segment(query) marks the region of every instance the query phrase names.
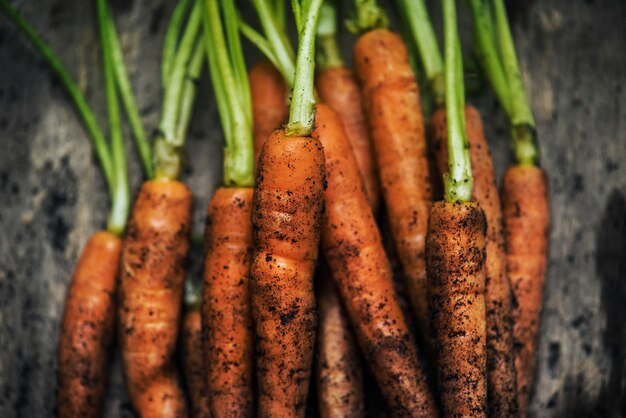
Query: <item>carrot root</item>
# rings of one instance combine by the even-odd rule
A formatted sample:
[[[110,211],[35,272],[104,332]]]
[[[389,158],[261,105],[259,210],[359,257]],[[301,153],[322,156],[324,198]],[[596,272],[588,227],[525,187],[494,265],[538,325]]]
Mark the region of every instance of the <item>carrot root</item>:
[[[208,405],[208,393],[205,380],[204,365],[202,354],[202,339],[201,316],[200,311],[196,309],[185,311],[181,335],[182,345],[182,362],[190,400],[191,416],[197,418],[206,418],[210,417]]]

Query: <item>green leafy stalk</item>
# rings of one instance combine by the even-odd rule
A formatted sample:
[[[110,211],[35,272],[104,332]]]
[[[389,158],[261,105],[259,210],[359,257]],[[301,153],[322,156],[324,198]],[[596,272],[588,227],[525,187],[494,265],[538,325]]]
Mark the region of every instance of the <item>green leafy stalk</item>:
[[[472,12],[474,24],[474,36],[477,53],[480,62],[489,79],[491,85],[499,101],[507,114],[511,113],[511,107],[508,81],[502,66],[494,36],[494,31],[490,7],[487,0],[470,0],[470,4]]]
[[[176,132],[178,137],[186,137],[193,109],[193,104],[195,100],[197,90],[197,86],[204,61],[205,55],[205,50],[202,38],[200,38],[197,42],[191,59],[187,71],[185,83],[183,90],[183,96],[180,108],[180,113],[178,119]]]
[[[262,54],[271,62],[274,67],[278,69],[284,77],[280,68],[280,64],[277,58],[274,54],[272,47],[267,39],[266,39],[252,27],[240,19],[239,24],[240,30],[243,35],[244,36],[261,51]]]
[[[355,15],[345,23],[349,30],[354,33],[363,33],[374,29],[387,28],[388,26],[388,19],[384,10],[377,5],[377,0],[355,0]]]
[[[320,69],[323,70],[345,66],[341,54],[337,39],[337,5],[335,0],[326,0],[322,6],[317,31],[317,41],[318,45],[317,58]]]
[[[113,161],[115,176],[115,189],[112,198],[112,205],[107,228],[112,232],[119,234],[123,233],[127,221],[130,205],[130,195],[125,152],[118,99],[116,90],[114,69],[112,53],[111,37],[109,33],[110,25],[108,21],[106,0],[97,0],[97,5],[102,51],[105,87],[111,142],[111,153]]]
[[[86,128],[95,150],[98,159],[102,168],[110,196],[113,197],[115,188],[115,175],[112,159],[105,136],[97,121],[96,117],[86,101],[81,91],[73,80],[69,72],[50,48],[28,23],[22,18],[8,0],[0,0],[0,9],[16,26],[40,54],[59,78],[73,101]]]
[[[514,44],[512,37],[504,4],[502,0],[492,0],[497,35],[500,42],[500,51],[502,55],[502,64],[505,71],[509,88],[510,107],[508,112],[511,125],[514,151],[518,164],[525,165],[534,165],[538,163],[539,157],[539,152],[536,141],[535,122],[524,86]]]
[[[170,77],[165,90],[161,120],[159,126],[159,131],[155,140],[153,152],[156,178],[177,178],[180,171],[180,153],[186,138],[177,136],[177,125],[183,93],[183,88],[188,64],[191,57],[194,45],[199,33],[202,20],[202,11],[200,3],[196,2],[192,10],[180,44],[178,48],[172,65]]]
[[[152,157],[149,143],[147,137],[132,90],[131,85],[124,62],[121,48],[110,10],[107,6],[104,23],[107,27],[107,31],[109,39],[109,44],[111,48],[111,56],[116,82],[120,96],[125,107],[128,119],[144,169],[145,176],[150,180],[153,176]]]
[[[203,0],[203,18],[205,33],[204,37],[206,45],[210,71],[226,141],[224,160],[224,181],[227,186],[236,186],[249,187],[253,185],[254,179],[253,169],[254,165],[252,129],[252,116],[250,94],[245,64],[238,34],[239,21],[233,0]]]
[[[462,57],[457,27],[455,0],[442,0],[444,21],[445,55],[445,81],[448,140],[449,173],[444,175],[445,200],[449,202],[462,201],[471,201],[473,182],[468,140],[467,141],[464,112],[464,94]]]
[[[443,106],[445,102],[445,90],[443,70],[443,62],[435,34],[424,0],[397,0],[398,5],[409,26],[413,38],[419,51],[421,62],[424,68],[431,92],[433,98],[437,107]]]
[[[281,27],[285,27],[286,23],[286,0],[274,0],[274,5],[273,10],[277,20]]]
[[[265,37],[272,52],[273,60],[269,57],[284,78],[289,86],[293,86],[295,70],[294,61],[295,55],[284,28],[279,19],[272,13],[271,0],[251,0],[257,12]]]
[[[180,35],[184,17],[190,0],[180,0],[173,12],[172,17],[168,26],[164,42],[164,45],[162,57],[162,83],[164,90],[168,84],[168,83],[172,68]]]

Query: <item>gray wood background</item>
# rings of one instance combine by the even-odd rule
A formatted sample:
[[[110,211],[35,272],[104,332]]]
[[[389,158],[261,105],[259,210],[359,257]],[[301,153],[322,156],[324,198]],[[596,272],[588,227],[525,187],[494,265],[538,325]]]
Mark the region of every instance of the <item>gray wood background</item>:
[[[549,173],[552,211],[552,233],[537,375],[531,411],[535,417],[626,417],[626,157],[626,2],[617,0],[568,0],[518,1],[512,4],[515,37],[538,125],[544,165]],[[107,202],[104,184],[83,128],[58,81],[4,17],[0,16],[0,417],[44,417],[53,415],[57,336],[64,298],[75,260],[89,235],[105,224]],[[40,31],[70,69],[104,124],[104,107],[99,50],[92,2],[64,0],[15,1],[23,15]],[[158,120],[161,97],[159,63],[163,34],[173,6],[172,1],[114,0],[114,12],[144,123],[152,130]],[[196,195],[196,233],[200,233],[207,200],[221,176],[221,133],[207,80],[200,85],[200,97],[188,140],[188,163],[184,176]],[[471,99],[483,112],[499,174],[510,161],[504,119],[491,95],[485,94]],[[116,354],[107,402],[106,417],[131,416]],[[130,145],[132,185],[137,188],[141,177]],[[347,57],[351,39],[343,40]]]

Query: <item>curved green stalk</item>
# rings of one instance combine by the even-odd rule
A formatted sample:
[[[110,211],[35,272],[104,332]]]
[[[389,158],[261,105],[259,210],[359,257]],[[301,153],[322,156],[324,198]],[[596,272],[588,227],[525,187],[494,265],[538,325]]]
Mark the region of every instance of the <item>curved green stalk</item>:
[[[471,201],[473,183],[469,145],[467,140],[464,113],[464,95],[462,57],[457,27],[455,0],[442,0],[444,21],[446,109],[447,120],[449,173],[444,175],[445,200],[449,202],[462,201],[466,202]]]
[[[500,42],[500,51],[502,55],[502,62],[506,75],[509,87],[510,107],[509,116],[515,156],[518,164],[523,165],[534,165],[538,163],[539,157],[539,152],[536,141],[535,122],[525,90],[515,49],[503,0],[492,0],[498,38]]]
[[[363,33],[374,29],[387,28],[388,26],[388,19],[384,10],[377,5],[377,0],[355,0],[355,15],[345,23],[347,27],[352,33]]]
[[[205,50],[202,38],[197,41],[187,71],[180,110],[180,113],[178,119],[176,131],[178,137],[186,138],[189,124],[192,115],[193,107],[197,91],[197,86],[204,61],[205,55]]]
[[[59,78],[73,101],[86,128],[95,150],[98,159],[102,168],[110,196],[114,196],[115,184],[115,175],[112,158],[110,154],[105,136],[97,121],[93,112],[87,103],[82,93],[72,78],[70,74],[52,50],[26,21],[20,16],[15,8],[6,0],[0,0],[0,9],[16,26],[29,41],[33,47],[37,50]]]
[[[238,37],[239,20],[234,7],[234,0],[203,0],[203,17],[205,33],[205,40],[209,62],[209,66],[226,141],[226,145],[224,153],[224,181],[227,186],[239,186],[248,187],[254,185],[254,168],[251,105],[249,88],[243,55]]]
[[[322,6],[317,29],[317,45],[318,43],[317,58],[318,64],[321,70],[342,67],[345,65],[343,60],[341,54],[337,39],[337,5],[335,0],[326,0]]]
[[[397,0],[397,3],[408,24],[415,42],[419,51],[421,62],[424,68],[431,92],[433,98],[437,107],[443,106],[445,102],[445,90],[443,62],[435,34],[424,0]]]
[[[288,86],[293,86],[294,80],[295,68],[294,64],[295,60],[295,55],[284,28],[272,12],[271,0],[252,0],[253,5],[258,15],[264,33],[277,63],[276,68],[280,71]]]
[[[168,26],[164,42],[161,67],[162,73],[162,85],[165,90],[168,83],[176,53],[176,49],[180,35],[184,17],[188,6],[189,0],[180,0],[173,12],[172,17]]]
[[[501,105],[507,114],[511,114],[511,107],[508,82],[498,53],[498,48],[495,43],[494,32],[490,7],[487,0],[470,0],[474,24],[474,36],[477,54],[480,62],[489,79],[491,85]]]
[[[272,64],[276,69],[280,68],[278,60],[274,53],[273,49],[268,40],[265,39],[262,35],[249,25],[241,19],[239,21],[239,27],[242,34],[254,45],[258,48],[261,52]]]
[[[106,0],[97,0],[97,7],[102,51],[105,87],[111,142],[111,152],[115,175],[115,189],[112,198],[112,205],[108,222],[108,229],[112,232],[119,234],[123,233],[127,221],[130,205],[130,194],[125,152],[118,99],[116,89],[112,53],[111,37],[109,33],[110,26],[108,21]]]
[[[110,10],[107,6],[106,11],[105,21],[111,49],[111,56],[117,87],[119,92],[127,114],[129,124],[143,165],[145,176],[149,179],[153,178],[153,172],[151,150],[132,90],[131,84],[124,63],[122,51]]]
[[[286,5],[286,0],[274,0],[274,5],[273,10],[277,20],[281,27],[285,27],[286,23],[286,10],[285,3]]]

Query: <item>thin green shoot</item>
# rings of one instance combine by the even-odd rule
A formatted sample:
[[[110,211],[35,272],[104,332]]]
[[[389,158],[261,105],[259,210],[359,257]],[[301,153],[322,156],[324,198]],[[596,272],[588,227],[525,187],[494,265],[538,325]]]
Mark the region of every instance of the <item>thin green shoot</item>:
[[[317,57],[318,64],[321,70],[342,67],[345,65],[342,58],[337,38],[337,2],[334,0],[325,0],[321,10],[317,31],[317,42],[318,46]]]
[[[162,57],[162,85],[164,90],[168,84],[177,48],[186,11],[190,0],[180,0],[175,8],[166,32]]]
[[[249,25],[241,19],[239,21],[239,27],[242,34],[244,36],[254,45],[258,48],[261,52],[272,64],[276,69],[280,68],[279,63],[277,58],[274,54],[272,47],[268,41],[262,35]]]
[[[355,13],[353,17],[346,21],[346,26],[352,33],[361,34],[374,29],[383,29],[388,27],[388,18],[384,10],[378,6],[377,0],[354,0],[355,9]]]
[[[176,129],[178,137],[186,137],[193,110],[193,105],[197,91],[197,86],[204,62],[206,53],[202,38],[200,38],[196,43],[187,71],[183,93],[182,101]]]

